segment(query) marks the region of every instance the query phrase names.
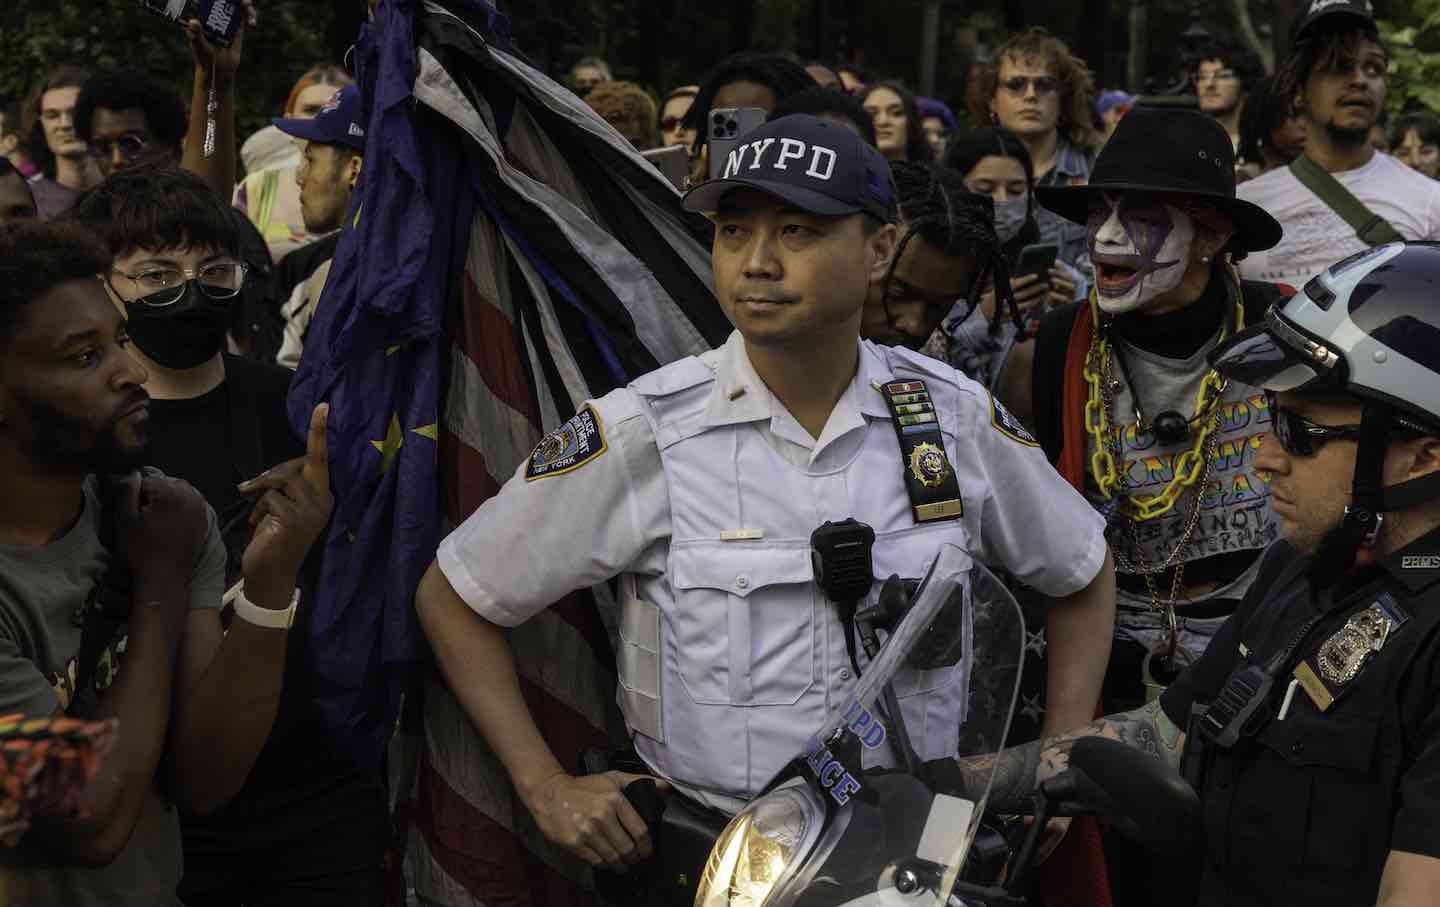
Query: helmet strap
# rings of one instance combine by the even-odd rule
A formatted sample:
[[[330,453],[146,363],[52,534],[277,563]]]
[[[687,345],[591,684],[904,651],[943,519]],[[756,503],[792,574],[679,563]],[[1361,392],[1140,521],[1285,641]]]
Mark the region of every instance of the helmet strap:
[[[1361,429],[1352,481],[1351,503],[1347,506],[1341,523],[1323,538],[1312,564],[1310,576],[1317,589],[1328,586],[1352,568],[1360,549],[1375,545],[1382,527],[1386,501],[1383,484],[1383,466],[1388,443],[1388,432],[1391,416],[1390,408],[1374,403],[1365,403],[1361,421]]]

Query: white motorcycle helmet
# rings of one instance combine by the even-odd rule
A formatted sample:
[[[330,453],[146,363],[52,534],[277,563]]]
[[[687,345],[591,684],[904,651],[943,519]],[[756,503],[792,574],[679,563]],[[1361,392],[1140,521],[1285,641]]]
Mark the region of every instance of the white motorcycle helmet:
[[[1373,543],[1386,513],[1440,497],[1440,473],[1386,488],[1380,475],[1389,438],[1404,435],[1440,435],[1440,243],[1418,242],[1379,245],[1340,261],[1308,282],[1302,292],[1270,308],[1263,322],[1236,335],[1211,353],[1211,364],[1226,377],[1273,392],[1311,391],[1350,394],[1364,402],[1351,503],[1329,554],[1342,556],[1347,569],[1359,545]]]

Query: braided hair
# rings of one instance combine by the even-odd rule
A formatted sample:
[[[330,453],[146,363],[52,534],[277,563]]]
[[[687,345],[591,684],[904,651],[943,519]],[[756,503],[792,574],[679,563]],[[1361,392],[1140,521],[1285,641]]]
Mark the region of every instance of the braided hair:
[[[1006,306],[1017,327],[1024,326],[1010,287],[1009,267],[995,231],[993,203],[989,197],[969,192],[965,187],[961,175],[950,168],[928,163],[894,161],[889,164],[895,181],[900,220],[907,229],[892,258],[882,285],[881,300],[888,320],[890,316],[888,304],[892,277],[910,242],[917,236],[945,255],[971,255],[977,259],[979,266],[966,301],[967,309],[960,321],[968,319],[979,301],[974,289],[983,286],[993,276],[997,296]],[[999,318],[991,322],[991,332],[999,332]]]

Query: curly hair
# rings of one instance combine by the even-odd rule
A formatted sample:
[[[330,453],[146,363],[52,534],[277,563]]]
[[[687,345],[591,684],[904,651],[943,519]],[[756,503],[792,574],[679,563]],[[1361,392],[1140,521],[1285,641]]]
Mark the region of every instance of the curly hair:
[[[899,80],[887,80],[867,85],[862,96],[862,104],[877,90],[887,90],[899,97],[906,116],[906,160],[913,162],[929,162],[933,160],[933,150],[926,139],[915,95]]]
[[[61,65],[52,69],[43,80],[34,86],[26,97],[23,105],[21,117],[21,130],[27,155],[38,165],[48,179],[55,179],[56,158],[46,139],[41,114],[41,106],[44,95],[53,90],[68,88],[81,88],[90,76],[85,69],[72,65]],[[77,126],[77,135],[82,135]]]
[[[982,66],[977,76],[977,91],[967,93],[972,122],[990,122],[992,115],[990,105],[998,88],[998,75],[1001,62],[1007,58],[1016,61],[1040,59],[1060,82],[1060,110],[1058,128],[1060,135],[1078,148],[1096,145],[1092,106],[1095,91],[1093,74],[1084,61],[1072,53],[1067,44],[1042,28],[1033,27],[1014,36],[996,50],[991,60]]]
[[[656,146],[657,115],[655,103],[642,87],[632,82],[612,80],[600,83],[584,97],[584,102],[639,150],[648,150]]]
[[[1264,75],[1263,64],[1255,53],[1227,36],[1220,35],[1212,38],[1203,45],[1189,58],[1192,62],[1190,75],[1192,79],[1202,63],[1216,61],[1233,71],[1239,80],[1243,91],[1249,92]]]
[[[77,224],[61,222],[28,222],[0,227],[0,349],[6,349],[24,323],[26,307],[59,285],[71,281],[97,277],[109,270],[111,259],[103,245],[94,235]]]
[[[89,142],[92,136],[94,111],[100,108],[116,111],[139,109],[145,114],[147,126],[158,144],[175,151],[178,157],[188,125],[185,104],[175,91],[139,70],[123,69],[98,73],[86,81],[77,100],[75,112],[75,131],[82,140]]]

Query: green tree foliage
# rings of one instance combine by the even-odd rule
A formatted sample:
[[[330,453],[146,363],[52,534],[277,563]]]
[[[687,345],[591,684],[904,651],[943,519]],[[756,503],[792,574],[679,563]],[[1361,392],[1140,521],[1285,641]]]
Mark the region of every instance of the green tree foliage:
[[[136,0],[50,0],[38,3],[2,3],[6,11],[0,13],[0,99],[19,99],[53,66],[69,62],[93,69],[124,66],[139,68],[172,85],[188,103],[193,83],[193,62],[182,31],[168,21],[143,10]],[[313,63],[330,62],[329,33],[334,17],[333,5],[312,0],[264,0],[260,5],[260,24],[245,36],[245,57],[237,85],[238,135],[244,138],[279,114],[294,80]]]
[[[1391,114],[1420,110],[1440,115],[1440,0],[1416,0],[1407,4],[1393,4],[1392,17],[1378,21],[1380,31],[1390,53],[1389,80],[1386,107]]]

